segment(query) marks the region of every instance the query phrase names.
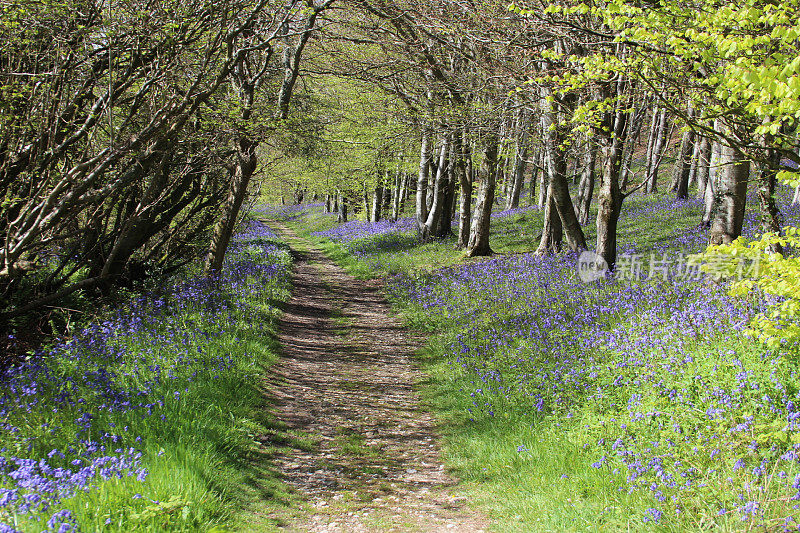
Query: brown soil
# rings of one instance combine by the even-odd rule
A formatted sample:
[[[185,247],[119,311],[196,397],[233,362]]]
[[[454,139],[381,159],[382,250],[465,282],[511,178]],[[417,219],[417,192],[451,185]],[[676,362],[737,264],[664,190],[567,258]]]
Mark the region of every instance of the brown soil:
[[[309,436],[313,442],[306,446],[285,448],[273,459],[284,481],[309,501],[310,511],[288,522],[287,530],[364,532],[371,531],[449,531],[480,532],[486,525],[485,519],[466,505],[466,499],[453,494],[456,481],[444,470],[433,418],[423,407],[416,387],[424,376],[414,365],[413,352],[421,346],[423,339],[407,330],[392,314],[377,281],[364,282],[353,278],[324,255],[283,225],[269,222],[294,250],[293,295],[278,326],[282,359],[275,365],[270,389],[276,417],[296,436]]]

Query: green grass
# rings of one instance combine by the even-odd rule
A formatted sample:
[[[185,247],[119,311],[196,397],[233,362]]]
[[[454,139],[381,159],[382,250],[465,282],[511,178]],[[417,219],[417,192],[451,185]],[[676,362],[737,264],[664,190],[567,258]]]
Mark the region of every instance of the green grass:
[[[264,392],[265,378],[276,359],[275,329],[281,303],[289,298],[289,277],[284,274],[267,279],[250,275],[235,291],[218,293],[218,301],[230,304],[230,311],[217,311],[195,306],[193,300],[170,302],[165,313],[143,316],[145,327],[134,333],[116,329],[107,343],[111,353],[125,353],[118,358],[86,348],[77,358],[69,350],[48,356],[46,362],[54,379],[38,381],[37,401],[27,411],[12,411],[1,420],[18,428],[17,434],[4,436],[4,456],[45,457],[50,450],[60,450],[66,457],[48,459],[50,465],[70,467],[72,460],[84,461],[81,454],[84,445],[76,445],[76,419],[88,412],[92,417],[90,429],[80,438],[106,445],[108,455],[116,448],[138,450],[147,473],[143,481],[130,476],[93,479],[89,490],[79,490],[50,510],[69,509],[81,531],[173,531],[276,530],[299,504],[297,497],[287,490],[269,464],[273,454],[282,447],[314,448],[316,444],[304,435],[294,435],[271,416]],[[143,391],[132,395],[131,401],[152,405],[148,408],[108,409],[104,392],[111,390]],[[43,522],[24,514],[13,515],[0,513],[0,520],[24,531],[42,530]],[[251,253],[256,262],[289,265],[289,253],[278,248],[269,257]],[[93,386],[93,373],[99,370],[113,376],[110,388]],[[67,390],[73,402],[51,410],[56,395]],[[104,433],[115,434],[113,442]]]
[[[351,456],[359,458],[371,458],[375,459],[381,457],[381,453],[380,447],[373,445],[367,444],[365,436],[355,430],[349,430],[342,427],[341,435],[337,436],[334,441],[334,448],[341,454],[347,456]]]
[[[703,531],[740,531],[743,523],[734,515],[720,519],[712,502],[717,501],[718,494],[702,493],[688,503],[684,519],[660,524],[643,524],[641,518],[654,503],[650,494],[639,492],[628,494],[619,489],[625,485],[624,475],[588,467],[597,454],[585,453],[584,446],[605,435],[594,406],[578,407],[569,419],[559,416],[542,417],[514,416],[515,409],[508,408],[501,416],[472,418],[468,413],[474,408],[470,397],[462,392],[469,378],[458,371],[442,357],[441,338],[437,338],[420,356],[427,370],[426,400],[436,414],[445,432],[445,462],[462,482],[461,488],[473,503],[488,513],[493,520],[492,531]],[[724,350],[735,346],[746,351],[749,347],[737,341],[712,340],[708,343],[698,343],[693,352],[699,361],[710,350]],[[663,433],[658,429],[649,434],[640,434],[641,439],[659,440]],[[698,368],[697,374],[707,376],[711,374],[712,361],[704,369]],[[739,445],[745,448],[750,442],[744,436]],[[790,479],[799,472],[793,468],[787,472]],[[735,461],[735,453],[730,453],[729,465]],[[502,405],[495,404],[495,411],[502,412]],[[695,458],[701,464],[704,458]]]
[[[446,355],[448,345],[466,326],[444,313],[435,314],[401,297],[393,302],[411,327],[432,333],[428,345],[418,356],[429,378],[424,385],[425,400],[439,420],[444,434],[446,464],[462,481],[461,488],[477,506],[490,514],[495,531],[738,531],[747,526],[735,512],[717,515],[722,502],[736,507],[734,490],[726,488],[723,474],[708,474],[708,487],[692,491],[681,502],[683,513],[658,522],[643,522],[643,516],[658,503],[648,491],[625,492],[625,473],[590,467],[602,449],[598,444],[615,415],[615,402],[625,403],[631,390],[619,390],[619,398],[609,397],[598,403],[585,403],[578,389],[568,417],[566,411],[540,415],[525,413],[527,397],[496,394],[491,397],[496,417],[476,412],[472,397],[464,391],[474,389],[475,374],[465,372]],[[352,253],[353,247],[311,235],[334,226],[332,216],[313,214],[288,222],[300,234],[306,236],[355,277],[368,278],[397,274],[422,279],[443,266],[463,265],[483,259],[466,259],[451,240],[409,246],[403,251],[378,251],[359,257]],[[693,202],[650,211],[650,206],[666,198],[636,195],[626,199],[618,233],[621,247],[636,243],[637,252],[646,254],[672,243],[677,237],[694,231],[700,219],[702,207]],[[735,335],[724,338],[687,339],[681,350],[697,361],[692,371],[706,381],[729,387],[735,382],[733,374],[716,367],[732,367],[724,356],[708,357],[734,350],[766,391],[775,375],[783,383],[792,383],[793,363],[779,368],[763,359],[764,350]],[[491,245],[497,254],[509,255],[536,250],[541,229],[541,212],[529,211],[492,221]],[[677,412],[674,419],[697,434],[697,442],[679,446],[675,453],[705,473],[716,465],[707,455],[715,431],[726,431],[741,420],[726,419],[723,429],[708,426],[704,417],[690,412]],[[480,302],[472,321],[486,324],[486,329],[500,328],[520,311],[503,303],[495,306],[487,296],[475,297]],[[529,358],[530,373],[549,367],[549,353],[522,345],[510,347],[507,354],[494,352],[485,360],[486,370],[519,352]],[[772,517],[793,514],[787,503],[779,501],[783,494],[767,485],[763,493],[747,496],[758,499]],[[730,466],[748,445],[750,436],[744,435],[722,451],[723,463]],[[662,440],[672,435],[661,427],[636,427],[636,435],[641,441]],[[678,376],[672,386],[689,390],[700,403],[704,390]],[[607,328],[631,327],[630,336],[640,335],[633,325],[609,315]],[[764,426],[764,445],[783,445],[780,435]],[[597,348],[590,356],[612,363],[620,355]],[[644,395],[643,408],[660,409],[660,397]],[[748,482],[749,471],[732,474],[737,488]],[[619,375],[610,372],[597,376],[597,383],[610,383]],[[584,228],[589,243],[594,239],[594,223]],[[564,310],[580,304],[566,299],[561,302]],[[635,379],[640,369],[634,368],[622,377]],[[758,457],[752,455],[747,459],[750,470]],[[797,473],[793,465],[785,473],[790,478]]]

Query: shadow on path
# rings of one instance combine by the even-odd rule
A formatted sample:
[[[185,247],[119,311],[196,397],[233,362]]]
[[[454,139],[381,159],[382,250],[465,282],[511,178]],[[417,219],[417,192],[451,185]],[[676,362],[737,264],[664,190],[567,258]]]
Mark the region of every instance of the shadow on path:
[[[358,281],[282,224],[268,223],[291,246],[295,260],[292,297],[278,326],[282,359],[273,368],[269,389],[275,415],[290,430],[314,440],[309,446],[286,448],[274,459],[283,480],[308,499],[313,511],[307,517],[291,522],[287,529],[299,531],[452,531],[479,532],[485,527],[485,519],[467,507],[463,498],[453,497],[447,492],[456,482],[444,471],[432,416],[423,409],[415,386],[424,376],[413,364],[413,353],[424,341],[390,315],[390,308],[380,291],[380,281]]]

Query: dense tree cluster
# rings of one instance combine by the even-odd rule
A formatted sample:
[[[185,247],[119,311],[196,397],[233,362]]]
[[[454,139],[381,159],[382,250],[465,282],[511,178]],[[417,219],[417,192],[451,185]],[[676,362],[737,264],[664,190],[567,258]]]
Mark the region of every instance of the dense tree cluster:
[[[155,273],[163,276],[205,252],[210,275],[219,270],[252,175],[258,166],[256,147],[286,119],[303,49],[326,3],[243,0],[204,2],[101,2],[68,0],[37,3],[3,3],[0,21],[0,227],[4,241],[0,251],[0,310],[6,316],[24,313],[83,290],[103,292]]]
[[[356,210],[375,220],[399,216],[411,195],[420,239],[449,237],[453,218],[458,219],[457,243],[469,256],[490,254],[489,227],[492,209],[518,207],[521,201],[541,205],[545,222],[538,253],[591,248],[584,229],[596,207],[596,250],[612,268],[616,259],[616,229],[625,197],[669,187],[677,199],[687,199],[692,189],[707,202],[704,218],[713,242],[730,243],[740,234],[747,188],[756,180],[765,230],[780,231],[781,220],[773,198],[776,183],[797,163],[800,69],[798,2],[586,0],[503,2],[388,0],[311,0],[283,3],[260,0],[184,3],[170,1],[105,3],[68,0],[29,5],[5,4],[0,29],[0,188],[1,192],[0,305],[5,315],[24,312],[82,289],[100,291],[155,273],[167,273],[203,253],[209,273],[220,271],[228,242],[262,161],[274,162],[264,179],[272,196],[297,201],[320,194],[343,221]],[[664,161],[675,159],[670,179],[662,185]]]
[[[337,195],[336,207],[344,214],[349,202],[358,208],[390,204],[415,189],[417,223],[422,240],[448,236],[452,215],[459,215],[458,243],[470,256],[492,253],[488,240],[489,216],[494,206],[518,207],[523,189],[544,209],[545,225],[538,252],[545,254],[561,249],[564,239],[572,250],[589,247],[582,227],[589,223],[591,204],[597,200],[596,251],[613,267],[616,257],[616,228],[625,196],[636,193],[654,193],[666,184],[677,199],[688,199],[690,187],[707,202],[702,224],[710,227],[712,242],[732,242],[740,233],[748,181],[757,180],[765,231],[780,231],[780,218],[773,197],[777,177],[797,160],[798,87],[797,3],[746,2],[740,5],[714,1],[641,3],[620,1],[519,2],[510,6],[499,3],[387,1],[349,1],[350,11],[326,27],[313,68],[318,88],[328,83],[322,74],[335,74],[353,86],[381,92],[392,99],[393,113],[406,136],[385,136],[372,153],[385,162],[387,152],[409,154],[408,137],[413,138],[420,162],[414,176],[404,167],[401,179],[364,168],[356,182],[335,182],[337,191],[308,180],[318,192]],[[665,160],[674,162],[668,182],[660,186]],[[369,218],[380,217],[380,210],[373,208]],[[359,109],[346,120],[358,121]]]

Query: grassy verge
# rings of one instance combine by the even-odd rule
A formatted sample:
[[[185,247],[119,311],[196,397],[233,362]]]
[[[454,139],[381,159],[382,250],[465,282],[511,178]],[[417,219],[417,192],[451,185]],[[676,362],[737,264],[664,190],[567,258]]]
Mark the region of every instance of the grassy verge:
[[[617,280],[584,285],[576,278],[573,258],[567,255],[543,259],[524,253],[535,248],[541,224],[537,210],[501,213],[493,221],[492,245],[499,256],[468,262],[448,241],[419,245],[401,223],[392,228],[356,223],[337,227],[330,217],[312,209],[289,220],[297,232],[313,237],[343,266],[359,277],[387,276],[389,295],[413,326],[435,333],[422,358],[429,376],[428,397],[444,426],[448,464],[464,482],[474,501],[491,513],[498,531],[654,531],[780,529],[796,527],[800,438],[796,357],[764,350],[738,333],[760,303],[730,300],[723,287],[671,273],[669,279]],[[700,203],[641,197],[628,199],[620,228],[620,253],[645,261],[667,257],[676,269],[682,253],[701,249],[706,236],[698,226]],[[796,210],[786,209],[787,220],[796,224],[800,219]],[[749,213],[747,225],[754,232],[757,214]]]
[[[94,324],[59,345],[6,372],[0,383],[0,522],[2,531],[181,531],[242,529],[254,521],[262,531],[274,525],[269,508],[281,509],[291,498],[266,466],[270,448],[259,443],[266,437],[287,441],[281,430],[267,415],[260,385],[266,372],[275,359],[274,330],[280,305],[289,295],[290,255],[266,227],[254,223],[235,243],[223,278],[214,283],[201,277],[180,282],[162,292],[134,300],[103,322]]]

